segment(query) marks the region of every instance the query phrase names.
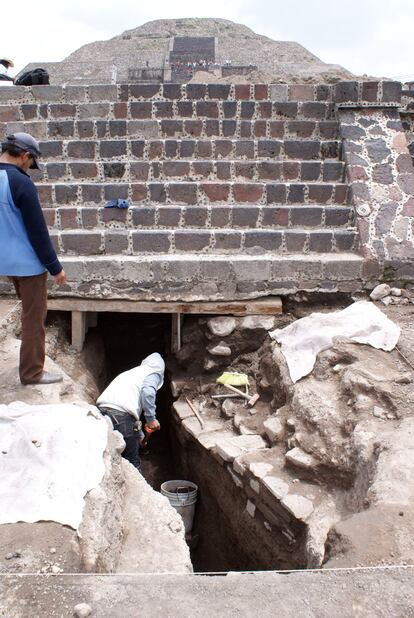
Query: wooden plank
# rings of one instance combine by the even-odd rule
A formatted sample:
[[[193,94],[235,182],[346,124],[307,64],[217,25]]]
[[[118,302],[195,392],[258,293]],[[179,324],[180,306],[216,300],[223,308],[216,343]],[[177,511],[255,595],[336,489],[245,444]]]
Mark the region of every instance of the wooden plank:
[[[281,298],[277,296],[256,299],[239,301],[199,301],[193,302],[171,301],[163,301],[159,302],[153,301],[109,300],[102,300],[60,297],[47,300],[49,310],[92,312],[149,313],[215,314],[242,315],[272,315],[279,314],[283,311]]]

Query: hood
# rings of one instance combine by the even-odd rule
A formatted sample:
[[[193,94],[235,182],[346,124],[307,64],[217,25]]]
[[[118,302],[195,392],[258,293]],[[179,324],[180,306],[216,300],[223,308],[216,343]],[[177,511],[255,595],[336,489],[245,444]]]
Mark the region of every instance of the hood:
[[[146,374],[154,373],[159,373],[162,379],[163,380],[165,368],[165,363],[163,359],[159,353],[152,353],[143,360],[140,367],[147,369]],[[148,371],[149,368],[152,371]]]

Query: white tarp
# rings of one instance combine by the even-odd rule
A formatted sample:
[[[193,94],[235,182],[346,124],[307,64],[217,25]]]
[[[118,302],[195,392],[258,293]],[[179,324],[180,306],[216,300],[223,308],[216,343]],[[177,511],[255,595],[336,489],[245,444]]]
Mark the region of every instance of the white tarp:
[[[0,405],[0,524],[20,522],[55,521],[77,529],[81,522],[85,494],[99,484],[104,474],[103,453],[107,445],[108,426],[104,418],[96,418],[85,409],[72,404],[40,405],[30,405],[20,402],[14,402],[8,405]]]
[[[393,349],[397,343],[400,335],[400,328],[395,324],[373,303],[365,301],[358,301],[343,310],[327,313],[314,313],[293,323],[282,329],[277,329],[268,334],[280,343],[283,354],[287,362],[291,378],[294,383],[312,371],[318,353],[331,347],[335,337],[346,337],[357,343],[368,344],[375,348],[389,351]]]

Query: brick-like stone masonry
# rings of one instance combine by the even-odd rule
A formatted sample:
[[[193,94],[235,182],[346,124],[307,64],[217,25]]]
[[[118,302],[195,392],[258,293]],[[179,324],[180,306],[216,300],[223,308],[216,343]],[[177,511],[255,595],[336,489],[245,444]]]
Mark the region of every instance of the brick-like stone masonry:
[[[394,82],[345,82],[334,85],[270,84],[153,84],[62,86],[0,89],[0,134],[27,130],[40,140],[44,156],[41,171],[34,175],[52,237],[69,273],[69,284],[60,294],[99,297],[186,300],[247,298],[301,290],[352,291],[380,280],[384,270],[396,280],[411,278],[413,171],[405,139],[412,127],[407,95],[401,96],[401,84]],[[105,201],[119,198],[130,200],[129,210],[103,209]]]

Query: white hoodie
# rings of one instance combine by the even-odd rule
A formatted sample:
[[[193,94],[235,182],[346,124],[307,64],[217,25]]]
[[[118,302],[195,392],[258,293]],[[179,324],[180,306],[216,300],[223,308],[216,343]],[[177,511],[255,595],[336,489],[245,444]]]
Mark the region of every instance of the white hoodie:
[[[157,353],[153,353],[144,359],[140,365],[132,369],[119,374],[102,393],[97,400],[98,407],[106,407],[129,413],[138,420],[142,411],[141,404],[141,391],[145,378],[152,374],[157,374],[159,378],[156,389],[159,390],[163,383],[165,367],[164,359]]]

